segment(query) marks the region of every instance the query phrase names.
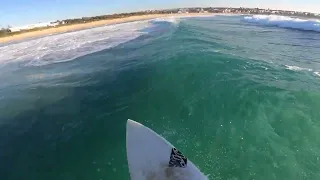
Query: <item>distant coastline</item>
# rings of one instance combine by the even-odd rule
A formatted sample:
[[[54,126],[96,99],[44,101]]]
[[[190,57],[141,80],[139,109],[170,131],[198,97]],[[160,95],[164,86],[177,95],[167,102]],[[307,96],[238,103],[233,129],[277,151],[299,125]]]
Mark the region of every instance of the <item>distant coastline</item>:
[[[69,32],[87,29],[101,26],[108,25],[123,23],[137,21],[154,19],[157,18],[170,17],[174,16],[175,17],[196,16],[213,15],[215,14],[207,13],[181,13],[179,14],[161,14],[139,15],[134,15],[130,16],[104,20],[98,20],[82,22],[78,22],[63,24],[54,27],[50,27],[36,28],[28,30],[16,32],[11,32],[1,37],[0,35],[0,43],[5,43],[14,41],[18,41],[31,38],[35,38],[44,36],[49,35]]]
[[[97,16],[91,17],[85,17],[73,19],[60,20],[47,24],[41,23],[45,25],[40,26],[36,26],[29,28],[24,29],[12,28],[2,28],[0,31],[0,43],[4,43],[13,41],[17,41],[29,38],[33,38],[52,34],[61,33],[91,28],[104,25],[120,23],[134,21],[151,19],[155,18],[173,16],[191,16],[217,14],[245,14],[252,15],[256,14],[273,15],[277,15],[297,17],[306,18],[314,18],[319,19],[320,15],[318,14],[306,12],[289,11],[279,10],[264,9],[254,8],[233,8],[221,7],[217,8],[211,7],[206,8],[184,8],[164,10],[151,10],[138,12],[117,14]]]

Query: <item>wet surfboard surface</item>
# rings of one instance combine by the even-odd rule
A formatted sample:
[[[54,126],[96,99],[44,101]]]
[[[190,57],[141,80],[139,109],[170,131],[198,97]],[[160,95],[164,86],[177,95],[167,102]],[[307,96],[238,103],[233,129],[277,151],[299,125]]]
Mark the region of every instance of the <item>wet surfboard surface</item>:
[[[132,120],[127,120],[127,127],[126,142],[128,163],[131,179],[132,180],[206,180],[208,179],[194,164],[169,142],[159,135],[152,130],[145,126]]]

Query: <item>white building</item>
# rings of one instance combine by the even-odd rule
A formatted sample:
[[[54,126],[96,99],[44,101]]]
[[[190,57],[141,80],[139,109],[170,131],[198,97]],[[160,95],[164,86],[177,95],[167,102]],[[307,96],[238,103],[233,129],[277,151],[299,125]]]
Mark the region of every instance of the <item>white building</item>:
[[[189,9],[179,9],[178,13],[181,13],[179,14],[184,13],[189,13],[188,10]]]
[[[201,13],[208,13],[208,12],[201,8],[198,12]]]
[[[23,30],[27,30],[36,28],[47,27],[54,27],[58,25],[60,23],[56,22],[51,22],[47,23],[40,23],[28,25],[23,26],[15,27],[10,28],[11,32],[15,32]]]
[[[230,13],[231,11],[231,9],[228,9],[228,8],[224,10],[223,13]]]

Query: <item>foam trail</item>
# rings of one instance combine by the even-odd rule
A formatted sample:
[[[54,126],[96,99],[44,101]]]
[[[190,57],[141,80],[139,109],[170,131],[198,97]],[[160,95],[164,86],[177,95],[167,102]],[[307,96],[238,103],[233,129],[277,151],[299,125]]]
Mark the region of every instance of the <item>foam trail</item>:
[[[164,22],[162,21],[167,22],[174,24],[178,24],[180,22],[180,18],[179,17],[175,17],[171,16],[173,17],[158,18],[152,20],[152,22]]]
[[[251,23],[254,23],[262,25],[270,26],[274,26],[284,28],[289,28],[301,30],[306,30],[311,31],[320,32],[320,22],[319,20],[315,20],[309,19],[310,20],[304,19],[294,18],[282,16],[272,15],[255,15],[251,16],[248,16],[244,17],[244,21]]]
[[[312,71],[312,69],[300,67],[299,66],[295,66],[285,65],[286,67],[286,69],[294,71]]]
[[[152,24],[148,21],[136,21],[138,22],[133,22],[106,26],[95,28],[72,32],[43,37],[12,44],[6,44],[0,47],[0,65],[2,66],[8,63],[22,62],[25,66],[38,66],[62,62],[69,61],[81,56],[116,46],[120,44],[136,38],[145,32],[140,31]]]

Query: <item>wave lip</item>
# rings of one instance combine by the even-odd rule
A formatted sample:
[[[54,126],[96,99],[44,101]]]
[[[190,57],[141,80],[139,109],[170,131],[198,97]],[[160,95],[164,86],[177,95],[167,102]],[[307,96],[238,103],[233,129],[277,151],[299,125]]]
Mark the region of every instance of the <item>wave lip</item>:
[[[311,31],[320,32],[320,21],[318,20],[306,19],[302,19],[289,17],[274,15],[255,15],[251,16],[248,16],[244,17],[244,21],[257,24],[269,26],[274,26],[282,28],[289,28],[294,29]]]

